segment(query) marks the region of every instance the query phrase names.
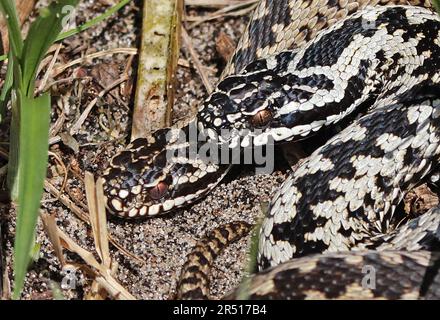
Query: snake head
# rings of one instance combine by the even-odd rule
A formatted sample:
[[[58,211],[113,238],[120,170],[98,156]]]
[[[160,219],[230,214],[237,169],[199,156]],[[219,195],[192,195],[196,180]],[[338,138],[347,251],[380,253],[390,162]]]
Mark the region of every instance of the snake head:
[[[281,141],[300,140],[328,125],[336,123],[358,107],[367,98],[359,97],[358,92],[363,88],[368,71],[369,61],[360,63],[358,74],[341,84],[334,81],[331,75],[320,72],[308,72],[306,68],[299,65],[303,60],[307,62],[318,59],[313,48],[306,47],[297,51],[284,51],[249,64],[241,73],[224,78],[200,108],[198,115],[199,127],[204,129],[211,139],[217,139],[222,143],[228,143],[234,148],[238,142],[241,147],[266,145],[272,141]],[[343,99],[339,96],[339,92],[345,93]],[[374,86],[370,90],[375,91]]]
[[[329,85],[324,77],[316,76],[299,76],[289,71],[289,64],[293,63],[296,55],[296,51],[285,51],[275,55],[255,61],[247,66],[241,73],[227,77],[221,81],[199,110],[198,117],[199,127],[204,128],[212,139],[217,139],[222,143],[229,143],[235,146],[239,140],[242,147],[250,145],[259,146],[267,144],[270,137],[275,141],[287,141],[299,136],[305,136],[318,127],[322,126],[322,121],[314,127],[310,125],[319,119],[316,108],[309,108],[310,101],[318,88]]]
[[[190,150],[190,144],[187,135],[189,125],[185,129],[162,129],[155,132],[148,138],[139,138],[135,140],[122,151],[113,157],[108,168],[103,174],[106,205],[110,212],[118,216],[130,218],[152,216],[163,214],[196,201],[202,197],[218,183],[227,172],[228,167],[205,162],[196,155],[192,156]]]
[[[276,92],[280,90],[280,83],[272,70],[267,70],[267,64],[266,60],[257,60],[246,68],[242,73],[227,77],[221,81],[199,109],[198,116],[199,127],[205,129],[207,135],[212,139],[217,139],[222,143],[231,143],[241,137],[247,137],[252,135],[258,130],[265,130],[270,126],[277,107],[268,98],[271,92]]]

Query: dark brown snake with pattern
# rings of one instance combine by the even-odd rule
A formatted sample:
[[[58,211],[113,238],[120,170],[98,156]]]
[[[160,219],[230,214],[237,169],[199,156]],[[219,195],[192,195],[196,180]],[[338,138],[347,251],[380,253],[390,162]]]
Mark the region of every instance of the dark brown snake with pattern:
[[[436,165],[440,155],[440,19],[430,8],[430,2],[408,1],[327,1],[261,0],[222,80],[200,108],[196,119],[183,128],[163,129],[144,139],[137,139],[114,158],[104,175],[108,209],[121,217],[155,216],[189,204],[201,198],[219,183],[231,167],[230,163],[206,162],[202,155],[201,139],[191,140],[191,134],[197,133],[220,150],[263,146],[272,143],[302,139],[336,123],[343,123],[350,115],[355,119],[298,165],[276,194],[260,230],[258,266],[263,272],[252,278],[248,293],[251,298],[328,298],[381,297],[386,298],[435,297],[439,290],[420,291],[422,277],[415,278],[388,294],[378,285],[375,291],[361,286],[359,272],[363,263],[369,262],[377,272],[397,268],[427,274],[431,260],[435,266],[438,257],[425,251],[438,249],[439,209],[433,208],[418,218],[410,220],[395,210],[405,193],[429,174]],[[202,298],[207,296],[208,268],[220,249],[237,238],[236,232],[249,228],[239,223],[208,236],[207,242],[198,246],[183,270],[181,281],[183,288],[177,295],[182,298]],[[336,269],[320,279],[319,274],[331,265]],[[399,279],[386,276],[380,281]],[[310,277],[304,277],[306,269]]]

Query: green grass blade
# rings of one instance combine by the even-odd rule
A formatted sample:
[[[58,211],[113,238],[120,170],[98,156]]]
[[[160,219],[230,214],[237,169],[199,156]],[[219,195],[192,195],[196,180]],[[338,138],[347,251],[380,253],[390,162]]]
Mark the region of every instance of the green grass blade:
[[[249,294],[252,274],[256,271],[257,265],[257,259],[259,247],[260,232],[259,231],[261,228],[264,216],[266,216],[269,209],[269,203],[266,202],[261,204],[262,215],[258,220],[253,228],[251,235],[251,244],[250,249],[248,253],[248,262],[245,269],[245,273],[242,279],[239,287],[237,291],[237,300],[249,300]]]
[[[79,33],[92,27],[103,21],[132,1],[133,0],[123,0],[118,3],[104,12],[104,13],[95,18],[76,28],[67,31],[62,33],[57,37],[55,41],[57,42]],[[4,61],[9,57],[6,55],[0,55],[0,61]]]
[[[21,88],[25,94],[29,97],[33,95],[35,83],[34,80],[40,63],[46,54],[48,49],[54,42],[59,35],[63,27],[62,23],[65,17],[69,14],[69,10],[64,10],[62,9],[68,6],[73,7],[77,5],[78,0],[60,0],[52,3],[49,7],[40,10],[40,16],[32,23],[23,47],[22,68],[23,75]]]
[[[118,11],[130,2],[133,0],[122,0],[107,10],[102,14],[80,26],[62,33],[57,37],[56,41],[60,41],[66,38],[74,35],[88,29],[89,28],[94,26],[103,21]]]
[[[7,69],[5,80],[0,94],[0,124],[3,120],[5,115],[7,104],[10,99],[10,95],[13,84],[13,69],[14,71],[13,60],[14,60],[11,53],[10,52],[9,57]]]
[[[20,134],[18,176],[20,182],[18,186],[19,193],[18,200],[18,210],[14,250],[14,262],[15,282],[13,298],[18,299],[23,286],[27,270],[30,260],[30,253],[33,247],[35,230],[39,213],[40,203],[43,191],[43,185],[46,174],[48,158],[48,146],[51,102],[49,94],[45,94],[37,98],[29,98],[23,93],[19,93],[18,101],[21,112],[20,117]]]
[[[9,35],[11,49],[14,55],[21,58],[23,47],[23,40],[21,35],[19,19],[16,11],[15,2],[12,0],[0,0],[0,9],[5,17]]]
[[[440,13],[440,1],[438,0],[433,0],[432,3],[433,1],[433,5],[439,15]]]
[[[20,123],[20,108],[16,90],[12,90],[11,97],[11,123],[10,128],[9,155],[8,168],[7,179],[7,185],[10,195],[11,200],[15,203],[18,201],[18,173],[19,145]]]

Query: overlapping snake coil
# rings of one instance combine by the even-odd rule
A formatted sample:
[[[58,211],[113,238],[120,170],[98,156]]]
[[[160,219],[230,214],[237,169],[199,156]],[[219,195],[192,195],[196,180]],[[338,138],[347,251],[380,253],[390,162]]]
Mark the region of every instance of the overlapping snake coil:
[[[219,146],[243,148],[306,138],[336,124],[344,124],[345,128],[316,150],[296,167],[272,199],[270,209],[261,226],[258,259],[259,273],[251,279],[247,294],[252,298],[440,298],[440,276],[435,275],[439,262],[438,249],[440,208],[434,208],[412,220],[395,211],[406,193],[434,169],[440,156],[440,19],[428,2],[410,1],[329,1],[261,0],[220,83],[200,108],[196,119],[182,129],[186,134],[194,129]],[[190,141],[179,139],[179,128],[158,130],[150,137],[133,141],[127,148],[112,159],[111,165],[104,175],[108,209],[121,217],[155,216],[189,204],[199,199],[218,184],[230,168],[229,164],[206,163],[199,157],[190,157]],[[213,232],[195,249],[182,273],[179,298],[207,298],[209,267],[220,249],[249,229],[248,225],[237,222]],[[375,288],[363,285],[366,265],[375,269]]]

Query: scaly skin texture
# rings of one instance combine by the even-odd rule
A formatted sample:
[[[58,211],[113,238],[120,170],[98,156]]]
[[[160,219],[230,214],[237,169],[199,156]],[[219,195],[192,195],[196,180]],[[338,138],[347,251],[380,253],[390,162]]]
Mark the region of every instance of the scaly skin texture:
[[[440,208],[436,207],[398,227],[390,233],[381,235],[368,242],[370,246],[361,251],[331,252],[306,256],[290,260],[255,274],[243,282],[241,286],[225,297],[225,299],[436,299],[440,298],[440,258],[438,250],[440,250]],[[235,222],[214,229],[197,243],[182,269],[180,281],[177,286],[177,298],[189,300],[209,299],[210,270],[214,260],[225,247],[243,237],[251,229],[247,223]],[[378,251],[368,250],[374,248]]]
[[[271,202],[270,210],[262,225],[258,260],[259,270],[272,269],[253,278],[271,282],[275,290],[264,290],[270,297],[305,298],[311,296],[329,298],[352,298],[363,290],[351,280],[333,289],[326,278],[324,287],[314,286],[320,267],[309,267],[312,278],[303,285],[305,292],[291,290],[303,271],[297,272],[293,259],[313,254],[371,249],[384,250],[434,250],[438,244],[438,211],[432,210],[416,220],[409,221],[395,209],[407,191],[428,174],[439,159],[440,72],[440,19],[431,10],[410,6],[390,6],[364,7],[365,3],[353,2],[340,3],[284,1],[268,1],[262,1],[251,20],[250,26],[228,68],[236,73],[224,79],[200,108],[198,118],[182,129],[186,137],[180,138],[177,130],[163,129],[147,139],[135,140],[128,149],[115,157],[104,176],[109,210],[123,217],[154,216],[191,203],[203,196],[220,181],[230,168],[228,164],[213,164],[202,161],[199,141],[195,146],[195,157],[191,157],[191,133],[200,133],[220,148],[227,143],[240,147],[264,145],[271,141],[285,141],[306,137],[322,128],[338,122],[360,109],[368,110],[301,163],[284,183]],[[211,251],[208,260],[202,250],[209,251],[215,243],[220,250],[246,229],[230,227],[226,237],[219,231],[213,231],[214,236],[198,246],[182,273],[182,288],[178,296],[182,298],[207,298],[208,268],[218,251]],[[422,270],[412,253],[400,252],[394,255],[385,253],[354,254],[352,260],[348,256],[323,256],[323,266],[336,266],[335,279],[342,275],[337,266],[366,262],[376,263],[379,270],[390,268],[388,259],[399,261],[402,268]],[[420,278],[391,294],[385,292],[386,282],[378,292],[362,291],[371,298],[416,297],[413,290]],[[253,41],[259,29],[262,41]],[[233,129],[226,137],[220,130]],[[430,3],[410,3],[426,7]],[[278,52],[296,46],[295,50]],[[283,272],[284,265],[290,270]]]
[[[439,141],[440,137],[440,99],[434,100],[427,98],[418,103],[388,105],[373,110],[337,135],[307,158],[284,183],[271,202],[271,207],[261,229],[259,262],[260,270],[294,258],[313,253],[343,251],[358,248],[372,247],[381,235],[391,232],[401,222],[402,216],[394,217],[395,206],[403,199],[404,192],[423,178],[438,161],[440,153]]]
[[[196,127],[196,119],[181,129],[187,136],[176,139],[177,129],[166,128],[157,131],[149,137],[136,139],[113,158],[108,169],[103,174],[108,209],[113,214],[126,218],[156,216],[190,204],[203,197],[221,181],[230,168],[229,164],[220,165],[216,164],[207,165],[198,157],[178,156],[164,162],[165,154],[175,152],[185,155],[189,153],[188,137],[191,127]],[[431,7],[431,1],[317,1],[291,0],[273,1],[265,0],[260,2],[251,19],[248,27],[238,45],[235,53],[222,76],[237,74],[254,61],[285,50],[301,47],[308,41],[314,38],[319,31],[329,27],[351,14],[370,5],[407,4],[424,7]],[[165,186],[166,192],[158,199],[151,197],[150,191],[159,186]],[[222,81],[207,100],[211,101],[212,97],[222,92]],[[210,127],[206,123],[204,130],[208,136]],[[208,111],[205,104],[201,106],[205,113]],[[227,85],[231,80],[225,80]]]
[[[320,33],[314,39],[298,50],[282,52],[254,62],[247,66],[242,73],[226,78],[218,85],[217,91],[208,98],[198,114],[199,128],[205,128],[210,137],[219,136],[220,141],[236,143],[235,140],[242,136],[241,145],[265,145],[274,141],[286,141],[307,137],[324,127],[334,125],[352,113],[357,112],[362,105],[374,110],[379,104],[398,102],[421,87],[438,84],[440,46],[436,43],[440,22],[439,18],[426,9],[404,6],[368,8],[345,19]],[[257,114],[266,114],[266,119],[255,119]],[[226,130],[230,133],[222,136],[222,130]]]
[[[252,226],[245,222],[241,221],[237,221],[232,223],[224,225],[219,228],[214,229],[198,242],[191,253],[187,258],[187,261],[183,267],[177,288],[176,299],[192,300],[209,299],[210,271],[213,263],[217,256],[221,253],[224,248],[248,234]]]
[[[361,252],[330,253],[291,260],[253,276],[250,280],[248,285],[240,289],[245,290],[248,299],[276,299],[281,300],[304,299],[407,299],[440,299],[440,275],[438,271],[440,264],[440,256],[438,252],[420,251],[415,252],[401,251],[365,251]],[[238,290],[226,297],[226,299],[235,299],[239,297]]]

